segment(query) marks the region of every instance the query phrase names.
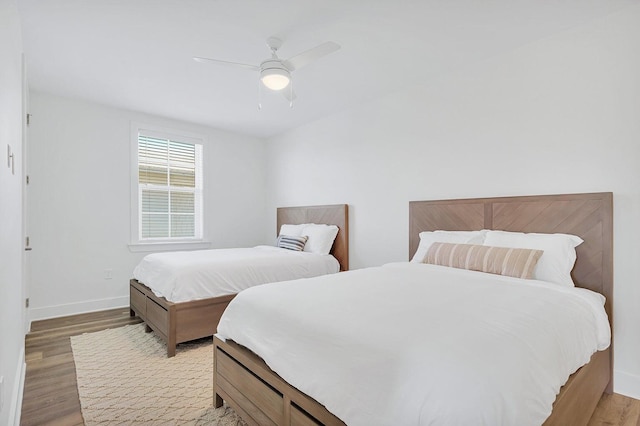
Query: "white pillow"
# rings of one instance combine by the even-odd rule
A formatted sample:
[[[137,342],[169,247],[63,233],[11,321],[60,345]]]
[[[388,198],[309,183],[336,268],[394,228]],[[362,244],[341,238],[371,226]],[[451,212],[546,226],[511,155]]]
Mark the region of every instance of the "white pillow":
[[[465,244],[483,244],[483,243],[487,230],[473,231],[451,231],[437,230],[435,231],[426,231],[419,234],[420,238],[420,242],[416,252],[410,262],[419,263],[423,262],[429,248],[434,242]]]
[[[298,237],[302,235],[302,230],[309,224],[300,224],[296,225],[288,224],[282,224],[280,230],[279,235],[295,236]]]
[[[325,255],[329,254],[338,232],[338,228],[336,225],[316,224],[305,224],[300,236],[307,236],[308,238],[303,251]]]
[[[504,247],[536,249],[544,251],[537,264],[533,274],[533,279],[545,281],[573,287],[574,285],[570,275],[576,260],[576,253],[575,248],[583,242],[581,238],[574,235],[562,234],[550,234],[528,233],[501,231],[488,231],[483,245]]]

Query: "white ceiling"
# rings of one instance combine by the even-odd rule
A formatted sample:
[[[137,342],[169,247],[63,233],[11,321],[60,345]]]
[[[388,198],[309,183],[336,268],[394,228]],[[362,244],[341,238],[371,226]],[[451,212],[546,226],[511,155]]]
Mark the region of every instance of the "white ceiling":
[[[331,0],[18,0],[22,18],[23,38],[30,89],[82,99],[261,137],[271,136],[400,88],[418,84],[436,76],[477,62],[638,3],[638,0]],[[274,35],[284,39],[279,57],[287,58],[326,41],[335,41],[342,49],[293,73],[293,82],[297,97],[292,110],[282,96],[267,93],[263,99],[263,109],[258,112],[258,74],[246,70],[194,62],[192,56],[202,56],[257,65],[270,55],[264,40]]]

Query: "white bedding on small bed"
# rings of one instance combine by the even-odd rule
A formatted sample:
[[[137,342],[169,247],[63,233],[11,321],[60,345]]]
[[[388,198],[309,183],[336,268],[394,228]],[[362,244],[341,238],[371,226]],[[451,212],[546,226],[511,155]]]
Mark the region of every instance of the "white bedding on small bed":
[[[259,246],[251,248],[241,248],[155,253],[145,256],[134,270],[133,277],[148,287],[157,295],[175,303],[201,299],[237,293],[251,286],[280,281],[311,277],[338,272],[340,268],[339,262],[332,256],[283,249],[270,246]]]
[[[270,367],[288,382],[324,405],[348,425],[541,425],[550,414],[555,397],[570,375],[587,362],[595,351],[607,348],[610,340],[609,323],[603,307],[604,297],[588,290],[426,264],[396,263],[378,267],[248,289],[241,293],[229,304],[218,325],[218,336],[242,344],[263,358]]]

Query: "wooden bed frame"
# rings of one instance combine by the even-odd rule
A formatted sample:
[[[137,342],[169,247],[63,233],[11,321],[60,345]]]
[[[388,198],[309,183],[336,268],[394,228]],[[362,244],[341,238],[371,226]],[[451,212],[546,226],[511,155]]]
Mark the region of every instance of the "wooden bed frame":
[[[177,344],[215,334],[219,320],[229,302],[234,298],[236,294],[185,302],[175,303],[168,301],[163,297],[158,297],[146,286],[135,279],[130,279],[130,316],[138,315],[145,323],[147,332],[155,331],[167,344],[167,357],[174,357]],[[277,209],[277,219],[276,236],[282,224],[292,224],[313,223],[338,225],[339,230],[330,253],[340,262],[340,271],[346,271],[349,267],[349,257],[348,204],[334,205],[286,207]]]
[[[611,322],[613,306],[612,193],[579,194],[467,199],[459,200],[419,201],[410,203],[409,258],[413,257],[418,245],[420,232],[440,229],[461,230],[498,229],[512,231],[573,234],[582,237],[585,242],[577,248],[577,261],[571,274],[577,286],[591,289],[605,295],[607,300],[605,307]],[[277,375],[254,353],[230,340],[224,341],[214,335],[214,406],[221,407],[225,399],[249,425],[344,425],[344,423],[315,400],[293,387]],[[586,425],[603,393],[612,391],[612,347],[606,350],[594,354],[589,362],[572,375],[562,388],[554,403],[552,414],[543,425]]]

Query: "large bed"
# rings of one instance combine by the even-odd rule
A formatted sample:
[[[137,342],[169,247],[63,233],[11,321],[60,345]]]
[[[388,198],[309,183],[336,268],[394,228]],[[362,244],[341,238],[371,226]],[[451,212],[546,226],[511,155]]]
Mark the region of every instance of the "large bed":
[[[612,193],[560,195],[410,202],[410,223],[409,250],[411,259],[418,248],[420,232],[444,229],[454,231],[497,229],[514,232],[559,233],[575,235],[585,241],[575,249],[577,259],[570,275],[577,288],[563,288],[535,280],[519,287],[516,298],[536,300],[540,310],[559,302],[563,308],[544,312],[557,321],[575,325],[576,335],[558,335],[557,340],[589,341],[593,348],[570,362],[558,357],[557,365],[564,365],[566,377],[551,387],[544,382],[541,392],[551,396],[544,407],[534,407],[533,424],[558,425],[582,425],[587,423],[603,392],[612,392],[612,347],[607,336],[611,329],[605,318],[612,319]],[[402,375],[395,358],[411,358],[415,347],[415,332],[405,337],[393,335],[373,315],[370,320],[374,329],[362,328],[360,311],[353,309],[354,321],[338,328],[329,324],[320,327],[303,313],[299,319],[301,333],[296,340],[332,342],[319,349],[327,358],[336,356],[335,369],[343,372],[344,380],[318,386],[314,377],[330,376],[333,372],[318,375],[315,370],[328,367],[321,358],[292,343],[282,350],[278,324],[271,324],[268,338],[274,345],[253,345],[265,335],[264,330],[251,330],[255,334],[235,332],[234,327],[247,325],[232,315],[243,300],[239,300],[222,320],[220,334],[214,337],[214,373],[215,407],[221,406],[224,400],[250,424],[364,424],[357,410],[372,403],[381,413],[396,408],[414,397],[411,392],[399,398],[404,383],[411,380],[406,371]],[[424,404],[421,421],[425,421],[444,405],[428,406],[433,403],[447,401],[442,396],[453,392],[459,411],[473,416],[478,407],[487,408],[497,401],[490,399],[469,399],[467,390],[484,383],[470,366],[483,357],[482,342],[468,348],[469,353],[477,357],[468,362],[456,364],[455,347],[439,343],[431,355],[436,371],[461,370],[463,379],[452,390],[448,378],[436,388]],[[439,274],[441,266],[408,263],[352,272],[323,281],[329,294],[335,288],[361,285],[368,280],[371,294],[378,292],[378,276],[398,277],[397,293],[406,292],[405,284],[417,281],[423,269],[435,269]],[[365,347],[372,352],[383,352],[389,362],[361,362],[351,367],[354,379],[361,382],[360,390],[351,389],[351,372],[342,365],[352,359],[345,348],[361,343],[360,335],[368,333],[379,342]],[[533,365],[511,378],[520,385],[517,392],[529,392],[537,379],[557,368],[551,357],[552,365],[541,363],[543,370],[536,370]],[[435,315],[424,327],[424,336],[433,336],[439,321],[452,322],[447,310],[439,312],[437,302],[429,301]],[[381,318],[393,318],[403,312],[397,306],[399,300],[394,293],[379,308]],[[531,337],[530,351],[542,357],[550,355],[539,346],[545,344],[543,336],[556,330],[544,331],[541,324],[538,337]],[[472,424],[514,424],[518,413],[503,414],[502,421],[475,419]],[[514,351],[514,357],[501,357],[500,369],[513,361],[528,363],[515,348],[504,346],[503,351]],[[500,322],[501,305],[488,303],[492,313],[476,322]],[[594,316],[585,306],[590,304],[604,319],[597,328],[583,323]],[[315,278],[299,282],[310,287],[289,292],[308,292],[308,302],[313,299]],[[503,407],[527,398],[527,394],[504,395]],[[323,305],[330,312],[345,318],[336,294],[336,303]],[[296,305],[295,299],[280,294],[276,305]],[[308,368],[300,368],[292,373],[286,364],[306,363]],[[351,341],[342,329],[350,327],[358,338]],[[499,277],[487,285],[499,287],[507,277]],[[574,294],[588,295],[589,303],[578,302]],[[466,424],[461,422],[436,420],[429,424]],[[331,394],[340,394],[347,387],[349,397],[333,398]],[[471,271],[458,271],[463,275],[490,275]],[[369,299],[365,290],[359,304],[367,304]],[[234,337],[245,345],[256,348],[254,352],[233,341]],[[355,377],[356,370],[363,370],[365,379]],[[253,303],[250,309],[261,310],[262,303]],[[268,306],[269,293],[263,293],[264,305]],[[360,348],[360,359],[366,359],[366,350]],[[469,303],[458,314],[464,317]],[[292,283],[280,283],[273,287],[285,287]],[[464,291],[479,291],[473,285]],[[276,374],[265,362],[263,358],[280,374]],[[528,369],[534,375],[525,380]],[[367,383],[367,371],[370,377],[370,386],[362,385]],[[328,409],[315,399],[326,401]],[[493,302],[498,297],[494,294],[488,299]],[[587,313],[586,317],[579,316],[577,311]],[[476,324],[469,331],[474,336]]]
[[[316,256],[308,253],[293,253],[288,250],[266,247],[258,247],[249,249],[220,250],[218,258],[229,259],[228,265],[220,264],[217,273],[227,285],[219,295],[214,293],[208,296],[189,301],[189,291],[179,292],[181,286],[172,292],[177,298],[173,302],[159,295],[157,290],[134,278],[130,280],[130,314],[139,316],[145,323],[147,333],[153,331],[167,343],[167,357],[175,356],[176,344],[213,335],[216,331],[218,322],[227,305],[235,296],[239,288],[244,288],[262,276],[278,277],[283,275],[269,263],[273,261],[284,262],[298,262],[288,271],[286,276],[295,278],[307,276],[314,273],[324,273],[324,269],[317,267],[312,270],[303,256]],[[278,208],[276,235],[283,225],[318,224],[338,226],[338,231],[330,251],[331,259],[339,263],[339,271],[346,271],[349,267],[348,230],[348,204],[332,205],[289,207]],[[248,257],[251,267],[235,266],[237,257]],[[242,287],[233,284],[232,274],[239,275],[243,280]],[[186,252],[177,255],[186,258],[191,255],[203,257],[204,252]],[[259,269],[261,262],[268,274],[260,274]],[[197,270],[186,276],[188,280],[190,275],[195,280],[198,276]],[[153,264],[147,268],[152,269]],[[161,273],[158,278],[163,278]]]

